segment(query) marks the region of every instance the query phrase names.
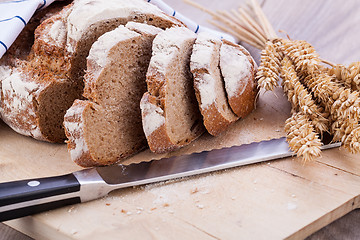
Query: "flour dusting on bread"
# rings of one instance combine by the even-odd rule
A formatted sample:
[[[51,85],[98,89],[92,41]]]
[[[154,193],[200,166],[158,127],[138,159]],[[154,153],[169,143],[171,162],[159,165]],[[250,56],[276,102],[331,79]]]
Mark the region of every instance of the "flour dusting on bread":
[[[56,46],[57,44],[60,48],[66,40],[66,26],[64,22],[64,21],[59,20],[54,22],[49,31],[49,37],[55,42]]]
[[[248,56],[237,50],[236,47],[227,44],[223,44],[220,51],[221,58],[220,63],[222,74],[224,77],[226,90],[229,97],[231,98],[237,94],[241,94],[245,91],[245,87],[240,86],[246,86],[249,82],[252,84],[254,82],[248,79],[251,79],[252,69],[253,67],[251,63],[248,58]],[[238,89],[242,89],[239,92]]]
[[[109,52],[112,48],[114,46],[120,41],[122,41],[133,37],[140,36],[140,35],[133,31],[131,31],[124,26],[120,26],[114,30],[112,34],[105,34],[99,37],[98,39],[92,46],[89,53],[88,60],[92,60],[93,61],[102,68],[106,66],[108,60],[107,56]]]
[[[33,100],[32,93],[36,91],[39,87],[36,83],[30,82],[25,81],[21,73],[15,69],[13,69],[6,67],[1,67],[1,80],[2,84],[1,91],[1,95],[8,100],[7,104],[0,103],[0,107],[1,117],[5,123],[11,126],[13,130],[23,135],[30,136],[36,138],[41,138],[41,134],[39,129],[36,125],[31,122],[27,121],[29,118],[36,119],[36,114],[33,110],[32,106],[29,106],[29,104],[33,104]]]
[[[197,83],[198,89],[200,93],[200,96],[201,108],[207,108],[216,101],[216,94],[214,94],[214,89],[216,89],[216,85],[215,80],[210,74],[204,74],[201,79]]]
[[[167,34],[166,35],[162,34],[154,40],[152,49],[153,51],[153,55],[151,61],[151,67],[156,68],[156,71],[163,73],[167,71],[168,66],[172,63],[174,56],[179,52],[179,46],[182,42],[186,41],[190,38],[195,39],[195,34],[186,28],[180,27],[175,27],[166,30]],[[167,37],[160,37],[165,36]]]
[[[156,130],[164,124],[165,124],[164,111],[159,107],[146,101],[141,101],[140,106],[142,113],[143,117],[142,118],[144,132],[147,137],[149,136]]]
[[[84,130],[84,124],[81,120],[82,118],[81,114],[84,107],[80,102],[75,101],[74,105],[68,109],[64,117],[65,121],[64,122],[64,126],[67,132],[67,133],[71,133],[71,138],[68,140],[72,143],[68,145],[68,150],[70,154],[71,159],[76,162],[80,160],[83,155],[89,151],[88,147],[85,141]]]
[[[220,68],[224,79],[225,87],[229,104],[232,110],[237,116],[242,118],[248,115],[254,110],[256,102],[256,96],[258,91],[256,79],[254,78],[257,66],[255,62],[247,50],[241,46],[225,40],[223,40],[220,52]]]
[[[162,12],[159,8],[154,5],[143,0],[121,0],[123,1],[115,0],[84,0],[80,1],[75,1],[74,5],[74,9],[69,16],[67,21],[68,37],[67,51],[71,52],[75,51],[73,42],[79,41],[86,32],[85,31],[91,26],[100,22],[116,19],[123,15],[123,20],[119,20],[119,24],[126,24],[127,22],[136,20],[142,22],[147,21],[148,24],[155,25],[160,28],[169,27],[173,24],[177,24],[182,25],[182,23],[174,18],[171,17]],[[162,21],[158,21],[160,17]]]

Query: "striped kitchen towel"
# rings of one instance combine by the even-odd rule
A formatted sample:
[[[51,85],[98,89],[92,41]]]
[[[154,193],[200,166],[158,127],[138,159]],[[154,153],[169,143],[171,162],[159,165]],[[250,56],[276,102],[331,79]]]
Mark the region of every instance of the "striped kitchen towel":
[[[157,6],[163,11],[167,14],[175,17],[187,25],[188,28],[196,33],[199,33],[204,31],[209,32],[221,38],[223,38],[233,42],[235,42],[235,40],[232,36],[222,32],[217,31],[198,25],[197,23],[190,19],[186,17],[180,13],[176,11],[164,2],[161,0],[145,0],[148,2],[152,3]]]
[[[15,40],[37,9],[38,10],[44,8],[53,2],[55,0],[4,0],[6,1],[0,0],[0,59],[3,55]]]
[[[3,55],[15,40],[22,30],[27,23],[36,11],[46,7],[56,0],[0,0],[0,59]],[[206,31],[211,32],[219,37],[224,38],[231,41],[235,41],[233,37],[227,34],[219,32],[200,26],[193,21],[185,17],[166,4],[161,0],[143,0],[153,4],[157,6],[167,14],[173,16],[177,18],[188,26],[192,30],[197,33],[202,31]]]

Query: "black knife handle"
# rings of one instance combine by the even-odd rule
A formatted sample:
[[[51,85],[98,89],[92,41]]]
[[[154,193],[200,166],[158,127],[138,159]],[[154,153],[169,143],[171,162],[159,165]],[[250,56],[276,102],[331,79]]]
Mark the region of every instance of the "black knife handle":
[[[68,175],[44,178],[32,179],[10,182],[0,184],[0,222],[26,216],[71,204],[80,203],[80,184],[76,177],[72,174],[66,174]]]

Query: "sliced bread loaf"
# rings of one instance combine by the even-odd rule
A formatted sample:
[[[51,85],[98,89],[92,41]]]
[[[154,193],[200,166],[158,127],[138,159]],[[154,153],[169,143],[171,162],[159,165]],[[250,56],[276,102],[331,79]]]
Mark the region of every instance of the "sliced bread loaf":
[[[157,35],[153,43],[153,52],[146,78],[148,91],[142,97],[140,105],[142,113],[142,119],[144,131],[151,151],[161,153],[173,150],[186,145],[201,135],[204,131],[201,114],[197,105],[193,84],[193,78],[190,69],[189,63],[193,45],[197,36],[188,29],[183,27],[173,27]]]
[[[220,56],[221,40],[205,32],[201,32],[198,36],[193,48],[190,65],[194,78],[194,87],[200,110],[203,117],[205,127],[210,134],[215,136],[223,131],[232,123],[239,119],[239,117],[235,115],[229,105],[225,90],[224,83],[221,74],[219,65],[220,61]]]
[[[220,69],[225,83],[225,87],[230,107],[237,116],[242,118],[248,115],[255,107],[255,100],[258,90],[256,80],[255,82],[256,63],[246,49],[241,46],[223,39],[223,43],[220,50]]]
[[[72,106],[67,112],[64,119],[64,124],[68,141],[68,148],[72,159],[78,164],[84,167],[106,165],[114,163],[137,152],[146,146],[146,139],[142,129],[139,101],[146,90],[146,73],[151,56],[152,40],[162,29],[139,23],[129,23],[125,26],[121,26],[101,36],[92,46],[87,61],[87,72],[84,77],[85,85],[84,96],[90,100],[76,100]]]
[[[17,132],[42,140],[52,142],[63,142],[66,138],[62,124],[64,115],[75,99],[81,99],[84,85],[83,77],[86,66],[86,58],[92,45],[99,36],[131,20],[138,22],[144,22],[158,27],[165,28],[175,25],[182,25],[179,21],[166,15],[155,6],[142,0],[77,0],[59,13],[42,22],[35,32],[35,41],[27,61],[13,69],[5,67],[6,75],[0,76],[3,80],[2,93],[2,99],[0,110],[2,119]]]

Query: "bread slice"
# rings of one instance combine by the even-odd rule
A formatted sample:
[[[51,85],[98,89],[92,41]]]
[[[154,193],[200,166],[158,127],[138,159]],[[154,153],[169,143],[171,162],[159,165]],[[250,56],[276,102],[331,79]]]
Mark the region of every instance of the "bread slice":
[[[255,62],[246,49],[241,46],[223,39],[223,43],[220,50],[220,67],[223,78],[224,78],[225,86],[229,104],[234,113],[242,119],[254,110],[256,104],[255,99],[258,91],[257,84],[255,80],[255,74],[257,67]]]
[[[197,40],[194,45],[191,57],[190,65],[194,78],[194,87],[200,110],[203,117],[205,127],[210,134],[216,136],[222,132],[232,123],[239,119],[239,117],[235,115],[229,105],[225,90],[224,82],[222,78],[219,65],[220,59],[220,48],[222,43],[220,39],[205,32],[203,32],[198,34]]]
[[[67,112],[64,119],[64,124],[68,141],[68,148],[72,159],[78,164],[84,167],[107,165],[114,163],[137,152],[146,146],[146,139],[142,130],[141,115],[139,104],[142,96],[146,90],[146,72],[151,56],[152,40],[162,29],[139,23],[129,23],[125,26],[120,26],[114,30],[104,34],[92,45],[87,61],[87,72],[84,78],[85,82],[84,96],[89,100],[77,100]]]
[[[192,48],[196,38],[196,35],[188,29],[183,27],[173,27],[157,35],[153,43],[153,52],[146,78],[148,90],[141,99],[142,123],[149,147],[153,152],[160,153],[171,151],[188,144],[201,135],[204,131],[201,114],[197,105],[193,84],[193,80],[189,65]]]
[[[76,0],[57,14],[42,22],[35,32],[35,40],[30,54],[27,61],[13,69],[5,67],[6,76],[0,76],[3,81],[2,91],[3,95],[0,110],[2,119],[16,131],[24,135],[31,136],[37,139],[52,142],[63,142],[66,138],[62,123],[66,111],[72,104],[75,99],[81,99],[84,87],[83,78],[86,67],[86,58],[92,45],[102,34],[130,21],[143,22],[162,28],[166,28],[175,25],[183,25],[179,21],[165,14],[155,6],[142,0]]]

